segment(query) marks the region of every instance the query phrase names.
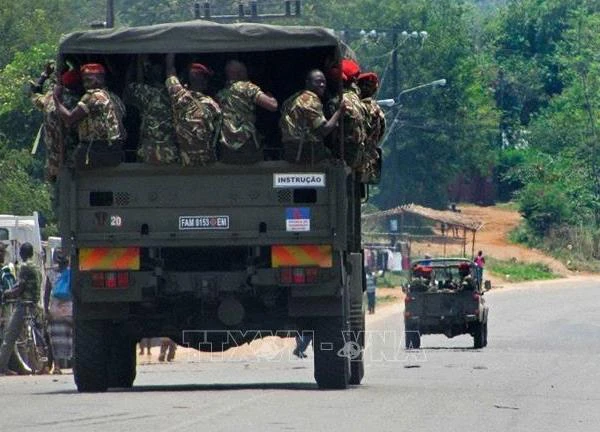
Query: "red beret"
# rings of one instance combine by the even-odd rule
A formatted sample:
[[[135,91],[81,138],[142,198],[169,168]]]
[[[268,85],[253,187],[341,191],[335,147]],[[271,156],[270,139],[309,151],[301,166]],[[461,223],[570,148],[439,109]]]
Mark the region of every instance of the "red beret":
[[[355,61],[348,59],[342,59],[342,77],[345,81],[359,77],[360,71],[360,67]]]
[[[213,72],[211,69],[204,65],[200,63],[192,63],[190,66],[190,72],[194,72],[204,74],[209,76],[213,76]]]
[[[85,64],[80,67],[81,74],[103,74],[105,73],[105,69],[103,65],[98,63],[88,63],[90,64]]]
[[[78,85],[81,81],[81,77],[78,71],[74,69],[72,69],[63,73],[61,77],[62,84],[67,87],[72,87]]]
[[[376,85],[378,85],[379,81],[377,74],[373,72],[365,72],[367,73],[362,73],[358,76],[358,80],[361,81],[368,81]]]

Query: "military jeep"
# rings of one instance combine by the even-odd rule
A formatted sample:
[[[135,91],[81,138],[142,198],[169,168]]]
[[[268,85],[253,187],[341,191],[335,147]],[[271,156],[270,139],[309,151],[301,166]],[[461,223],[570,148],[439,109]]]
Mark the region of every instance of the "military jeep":
[[[474,341],[474,348],[481,348],[487,346],[487,335],[488,309],[484,297],[484,292],[490,288],[490,284],[486,284],[484,289],[476,280],[474,263],[467,259],[458,258],[445,258],[441,259],[426,259],[413,262],[411,268],[409,282],[404,289],[406,295],[404,316],[405,330],[405,345],[407,349],[415,349],[420,348],[422,334],[444,334],[449,338],[464,334],[470,334]]]

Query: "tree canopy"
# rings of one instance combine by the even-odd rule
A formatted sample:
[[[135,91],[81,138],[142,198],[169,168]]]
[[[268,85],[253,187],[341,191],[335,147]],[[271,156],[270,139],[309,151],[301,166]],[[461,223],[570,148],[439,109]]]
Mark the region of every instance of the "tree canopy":
[[[558,227],[581,224],[600,227],[600,162],[598,121],[600,109],[600,3],[593,0],[363,0],[304,0],[301,16],[272,21],[276,23],[321,25],[333,29],[355,52],[363,70],[376,71],[380,77],[379,98],[399,97],[400,105],[386,110],[388,126],[383,142],[384,168],[381,184],[372,190],[373,203],[382,210],[411,202],[442,209],[450,201],[449,189],[458,181],[474,183],[492,177],[500,199],[517,198],[532,233],[542,237]],[[33,156],[29,152],[41,124],[41,115],[33,109],[26,92],[28,81],[38,76],[47,61],[53,60],[60,35],[106,19],[105,3],[70,0],[6,2],[0,9],[0,28],[4,42],[0,49],[0,174],[0,213],[28,213],[41,208],[50,214],[48,187],[43,183],[43,149]],[[180,0],[115,0],[115,26],[133,26],[193,19],[194,2]],[[210,1],[212,16],[238,14],[239,1]],[[284,12],[283,1],[258,0],[258,13]],[[443,78],[447,86],[421,86]]]

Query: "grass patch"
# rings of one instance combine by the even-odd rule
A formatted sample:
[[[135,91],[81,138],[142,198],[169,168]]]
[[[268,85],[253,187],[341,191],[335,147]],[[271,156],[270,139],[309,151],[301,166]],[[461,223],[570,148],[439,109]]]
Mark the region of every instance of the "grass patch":
[[[504,210],[516,211],[517,213],[520,209],[520,204],[516,201],[507,201],[509,202],[497,203],[496,202],[495,207]]]
[[[408,278],[407,277],[408,272],[403,271],[401,272],[394,272],[388,271],[382,276],[378,276],[376,282],[376,286],[381,287],[391,288],[400,287],[407,283]]]
[[[488,257],[486,261],[486,266],[485,270],[490,272],[495,275],[507,280],[514,282],[555,279],[561,276],[554,274],[546,264],[540,263],[526,263],[510,260],[500,260]],[[485,278],[485,272],[484,273],[484,280]]]

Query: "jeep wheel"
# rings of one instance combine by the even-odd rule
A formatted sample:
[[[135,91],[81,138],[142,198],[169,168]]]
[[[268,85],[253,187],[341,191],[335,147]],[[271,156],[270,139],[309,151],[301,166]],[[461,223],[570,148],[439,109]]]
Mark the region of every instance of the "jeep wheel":
[[[342,317],[325,317],[313,321],[314,325],[314,339],[313,343],[314,357],[314,376],[319,388],[326,389],[344,389],[348,387],[350,372],[350,365],[348,349],[344,339],[344,333],[347,333],[347,327],[345,321]]]
[[[420,347],[420,334],[418,330],[405,330],[405,348],[408,349],[419,349]]]
[[[485,324],[480,322],[477,322],[474,326],[473,336],[474,346],[475,349],[479,349],[484,347],[485,345]]]
[[[110,365],[108,387],[131,388],[135,379],[136,373],[136,342],[123,333],[123,325],[114,325],[112,333],[110,355]]]
[[[365,336],[365,318],[363,314],[360,318],[352,321],[350,339],[353,343],[354,348],[359,350],[358,352],[352,353],[350,360],[350,368],[351,374],[349,383],[353,385],[359,385],[364,377],[364,358]],[[360,324],[354,323],[359,320]]]
[[[109,351],[107,345],[107,322],[102,320],[77,320],[75,324],[74,335],[74,361],[73,370],[75,383],[79,392],[105,392],[108,386],[108,369],[107,367]]]

